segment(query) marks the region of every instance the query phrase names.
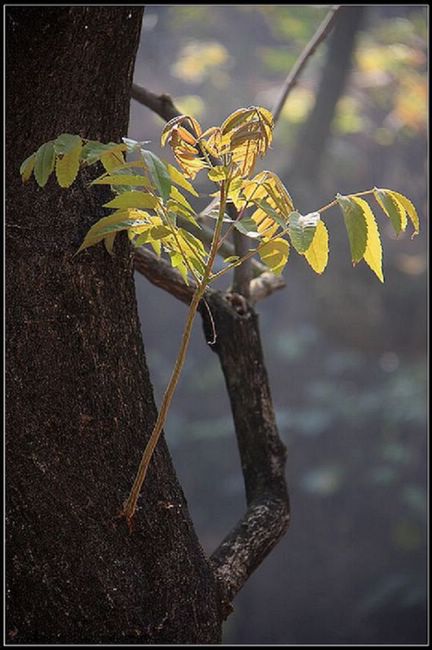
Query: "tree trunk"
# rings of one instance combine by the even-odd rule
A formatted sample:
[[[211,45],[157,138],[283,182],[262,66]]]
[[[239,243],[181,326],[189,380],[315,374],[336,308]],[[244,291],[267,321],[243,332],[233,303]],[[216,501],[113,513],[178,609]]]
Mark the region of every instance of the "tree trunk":
[[[12,7],[7,8],[7,275],[7,640],[18,643],[218,643],[221,632],[221,619],[214,578],[198,542],[164,442],[158,446],[141,496],[132,535],[117,515],[129,491],[144,447],[155,421],[156,411],[140,334],[132,272],[132,259],[126,236],[118,238],[112,259],[101,246],[73,257],[89,226],[101,217],[102,190],[89,189],[81,178],[68,190],[60,190],[52,178],[43,190],[32,180],[23,187],[18,174],[19,164],[41,144],[66,131],[106,142],[116,141],[127,132],[130,86],[143,9],[123,7]]]
[[[338,101],[341,97],[346,86],[352,65],[352,59],[355,48],[357,36],[362,26],[366,10],[365,6],[342,6],[337,15],[333,32],[330,36],[326,61],[316,97],[316,101],[301,131],[292,160],[292,167],[289,174],[290,185],[294,186],[307,184],[310,192],[311,183],[318,177],[329,136]]]

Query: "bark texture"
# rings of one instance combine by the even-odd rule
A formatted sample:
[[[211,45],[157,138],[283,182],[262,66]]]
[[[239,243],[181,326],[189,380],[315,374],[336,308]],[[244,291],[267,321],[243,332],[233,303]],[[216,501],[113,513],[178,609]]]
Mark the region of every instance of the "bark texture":
[[[73,257],[89,226],[101,216],[102,191],[91,189],[81,179],[69,190],[61,190],[52,178],[43,190],[32,180],[23,188],[18,174],[19,164],[42,143],[64,132],[78,133],[87,138],[116,141],[126,133],[133,67],[143,9],[126,7],[15,7],[7,8],[7,300],[7,638],[9,643],[218,643],[221,627],[215,581],[197,540],[164,442],[158,446],[141,496],[133,535],[116,516],[129,490],[156,413],[137,316],[131,254],[126,239],[120,237],[112,259],[101,246]]]

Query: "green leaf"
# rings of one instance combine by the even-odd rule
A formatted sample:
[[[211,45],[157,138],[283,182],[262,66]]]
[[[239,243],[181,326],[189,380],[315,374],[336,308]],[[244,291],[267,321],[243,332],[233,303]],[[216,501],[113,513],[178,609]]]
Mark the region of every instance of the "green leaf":
[[[237,255],[233,255],[223,259],[224,263],[232,263],[237,261],[241,258]]]
[[[171,230],[167,227],[163,225],[159,225],[153,227],[150,232],[152,238],[156,240],[158,239],[162,239],[170,235],[172,235]]]
[[[48,179],[54,168],[55,160],[55,153],[53,140],[42,145],[41,146],[36,153],[34,173],[37,182],[40,187],[44,187],[46,184]]]
[[[123,165],[125,161],[123,155],[122,151],[119,149],[114,149],[105,153],[100,157],[100,161],[104,167],[107,172],[111,172],[115,169],[117,169],[119,165]]]
[[[367,241],[367,223],[365,215],[360,205],[354,201],[349,197],[337,194],[336,198],[342,210],[350,245],[352,261],[354,265],[360,261],[363,257],[366,249]]]
[[[278,238],[262,244],[257,249],[262,262],[267,265],[275,275],[280,275],[284,268],[287,262],[289,254],[289,242],[281,238]]]
[[[69,153],[74,150],[79,146],[82,147],[82,141],[81,136],[64,133],[58,136],[54,142],[55,151],[57,155],[63,155]]]
[[[171,187],[170,198],[175,200],[174,201],[182,206],[189,212],[193,215],[196,214],[194,210],[187,200],[179,190],[174,186]]]
[[[240,232],[245,235],[251,238],[256,239],[261,237],[261,235],[258,231],[256,222],[251,219],[243,218],[241,220],[233,222],[233,226]]]
[[[171,178],[166,167],[158,157],[150,151],[141,149],[141,154],[149,172],[152,180],[165,204],[167,202],[170,195],[172,182],[171,183]]]
[[[375,218],[369,204],[364,200],[359,197],[352,197],[352,200],[360,206],[365,216],[367,224],[367,243],[365,253],[363,258],[367,264],[382,283],[384,280],[382,269],[382,247],[379,233]]]
[[[22,178],[23,183],[27,182],[30,178],[34,168],[35,164],[36,157],[36,153],[33,153],[21,164],[20,169],[20,174]]]
[[[183,174],[172,165],[168,163],[165,163],[168,172],[172,181],[193,195],[198,197],[199,196],[198,192],[194,189],[193,185],[187,180]]]
[[[178,251],[173,251],[169,253],[172,266],[177,269],[180,273],[183,279],[187,285],[189,284],[188,277],[188,272],[187,267],[183,259],[183,256]]]
[[[93,164],[101,159],[105,154],[116,152],[120,153],[127,150],[127,146],[125,144],[113,143],[104,144],[97,141],[87,141],[82,149],[81,156],[82,160],[86,162],[89,165]],[[125,161],[119,160],[117,166],[117,168],[120,163]]]
[[[196,237],[192,234],[182,228],[179,228],[178,231],[182,239],[186,240],[186,241],[197,256],[203,259],[207,256],[206,250],[202,242]]]
[[[286,222],[281,216],[267,201],[258,199],[254,199],[250,199],[257,205],[272,219],[282,228],[286,228]]]
[[[138,175],[125,174],[117,173],[119,174],[106,175],[93,181],[91,184],[94,185],[122,185],[136,187],[144,186],[145,187],[151,187],[151,184],[149,180],[143,176],[138,174]]]
[[[228,176],[229,172],[229,168],[225,166],[215,166],[208,171],[208,179],[214,182],[220,182],[226,180]]]
[[[392,190],[385,190],[392,196],[396,199],[403,208],[408,216],[411,222],[414,227],[414,231],[411,238],[419,234],[419,218],[415,207],[412,203],[407,197],[400,193]]]
[[[130,191],[122,194],[104,205],[104,207],[115,208],[130,208],[149,209],[155,208],[158,204],[158,198],[150,194],[139,191]]]
[[[58,137],[54,143],[55,151],[62,157],[57,157],[56,164],[56,175],[59,185],[63,188],[69,187],[75,180],[79,171],[82,146],[82,139],[78,136],[73,136],[69,134],[64,134]]]
[[[76,254],[89,247],[98,243],[108,235],[111,233],[123,230],[126,230],[134,226],[147,225],[147,221],[134,218],[129,218],[128,210],[119,210],[107,217],[100,219],[88,232],[84,240]]]
[[[405,230],[406,224],[406,218],[405,211],[396,199],[392,196],[390,192],[384,189],[380,189],[374,188],[374,195],[378,203],[390,220],[394,230],[397,235],[402,231]]]
[[[304,255],[309,264],[316,273],[321,274],[325,269],[327,265],[329,249],[328,240],[328,232],[324,223],[321,219],[317,224],[315,233],[312,242]]]
[[[306,215],[302,215],[297,212],[292,212],[289,217],[288,226],[288,232],[292,244],[298,253],[303,254],[307,251],[313,241],[317,225],[321,216],[317,212]]]

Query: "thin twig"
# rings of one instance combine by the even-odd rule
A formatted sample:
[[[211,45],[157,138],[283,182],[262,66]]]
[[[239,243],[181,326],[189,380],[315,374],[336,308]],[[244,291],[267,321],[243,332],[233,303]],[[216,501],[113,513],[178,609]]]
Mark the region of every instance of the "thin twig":
[[[330,32],[334,24],[340,5],[334,5],[326,16],[311,39],[308,43],[295,63],[286,79],[279,98],[276,103],[272,111],[275,123],[276,124],[279,118],[284,105],[290,93],[296,84],[302,71],[308,60],[313,54],[319,45],[327,36]]]

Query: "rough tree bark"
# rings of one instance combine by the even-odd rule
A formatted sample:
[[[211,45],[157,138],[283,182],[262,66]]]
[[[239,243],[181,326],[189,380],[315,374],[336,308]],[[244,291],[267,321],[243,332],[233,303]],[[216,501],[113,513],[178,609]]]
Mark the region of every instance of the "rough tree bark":
[[[123,7],[12,7],[7,8],[7,264],[6,271],[7,287],[7,638],[10,643],[211,643],[220,641],[222,619],[214,576],[196,538],[165,444],[159,444],[140,501],[135,532],[130,535],[123,521],[114,519],[130,488],[144,444],[153,427],[156,413],[137,316],[131,256],[125,239],[117,242],[115,261],[100,247],[73,257],[85,232],[101,215],[97,208],[101,200],[80,181],[65,193],[51,179],[43,191],[32,181],[23,189],[18,174],[19,163],[44,142],[65,131],[104,141],[117,140],[126,133],[131,80],[143,9]]]

